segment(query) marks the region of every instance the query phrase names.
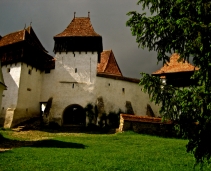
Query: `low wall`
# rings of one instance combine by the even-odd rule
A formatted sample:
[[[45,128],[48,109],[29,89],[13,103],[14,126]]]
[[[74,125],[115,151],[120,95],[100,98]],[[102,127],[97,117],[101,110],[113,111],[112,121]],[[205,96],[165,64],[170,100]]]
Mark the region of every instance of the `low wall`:
[[[175,136],[174,125],[171,121],[168,121],[162,122],[162,119],[160,118],[144,116],[140,116],[125,114],[120,114],[120,120],[119,131],[121,132],[129,130],[133,130],[134,132],[147,134],[163,136],[169,136],[167,137]]]

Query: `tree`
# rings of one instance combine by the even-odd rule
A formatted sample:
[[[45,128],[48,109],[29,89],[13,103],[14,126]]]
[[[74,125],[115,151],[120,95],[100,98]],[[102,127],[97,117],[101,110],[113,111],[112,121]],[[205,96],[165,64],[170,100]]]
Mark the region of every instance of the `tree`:
[[[191,77],[199,83],[183,89],[176,88],[170,85],[162,85],[160,79],[145,73],[142,73],[142,77],[140,83],[144,87],[144,91],[149,93],[151,100],[158,104],[162,104],[160,111],[161,115],[165,118],[170,118],[177,123],[180,132],[183,136],[188,137],[187,152],[192,152],[196,160],[196,164],[203,163],[210,160],[211,154],[211,1],[209,0],[139,0],[137,4],[142,5],[144,9],[148,8],[152,15],[148,16],[144,13],[140,14],[135,11],[127,13],[130,17],[126,24],[127,26],[131,27],[132,35],[136,36],[137,43],[143,48],[148,48],[150,52],[153,50],[157,51],[157,57],[158,61],[169,62],[169,54],[176,52],[180,54],[180,60],[188,60],[192,58],[194,65],[201,68]]]

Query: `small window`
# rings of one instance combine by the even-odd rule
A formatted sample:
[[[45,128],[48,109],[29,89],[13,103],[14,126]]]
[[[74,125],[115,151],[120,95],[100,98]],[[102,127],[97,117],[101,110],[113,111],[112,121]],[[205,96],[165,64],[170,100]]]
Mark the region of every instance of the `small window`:
[[[31,74],[31,70],[29,68],[28,73],[30,76]]]
[[[110,83],[108,83],[108,86],[110,86]]]
[[[31,88],[27,88],[27,91],[31,91]]]
[[[74,88],[74,82],[72,85],[72,88]]]
[[[122,92],[125,93],[125,88],[122,88]]]
[[[7,68],[7,72],[9,73],[10,72],[10,68]]]
[[[77,73],[77,68],[75,68],[75,73]]]

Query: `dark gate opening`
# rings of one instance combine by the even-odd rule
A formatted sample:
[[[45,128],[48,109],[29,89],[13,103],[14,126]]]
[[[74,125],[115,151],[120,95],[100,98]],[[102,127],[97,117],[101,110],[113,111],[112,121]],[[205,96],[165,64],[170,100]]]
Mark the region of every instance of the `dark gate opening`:
[[[84,110],[80,105],[74,104],[72,105],[71,105],[65,108],[63,115],[63,125],[76,125],[85,126],[86,124],[86,114]]]

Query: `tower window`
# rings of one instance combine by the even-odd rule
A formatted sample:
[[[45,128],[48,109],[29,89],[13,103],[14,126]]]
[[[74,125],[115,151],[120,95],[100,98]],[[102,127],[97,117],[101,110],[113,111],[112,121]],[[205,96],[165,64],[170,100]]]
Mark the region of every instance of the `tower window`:
[[[31,70],[29,68],[28,73],[30,76],[31,74]]]
[[[72,85],[72,88],[74,88],[74,82]]]
[[[122,92],[125,93],[125,88],[122,88]]]
[[[75,68],[75,73],[77,73],[77,68]]]
[[[9,73],[10,72],[10,68],[7,68],[7,72]]]

